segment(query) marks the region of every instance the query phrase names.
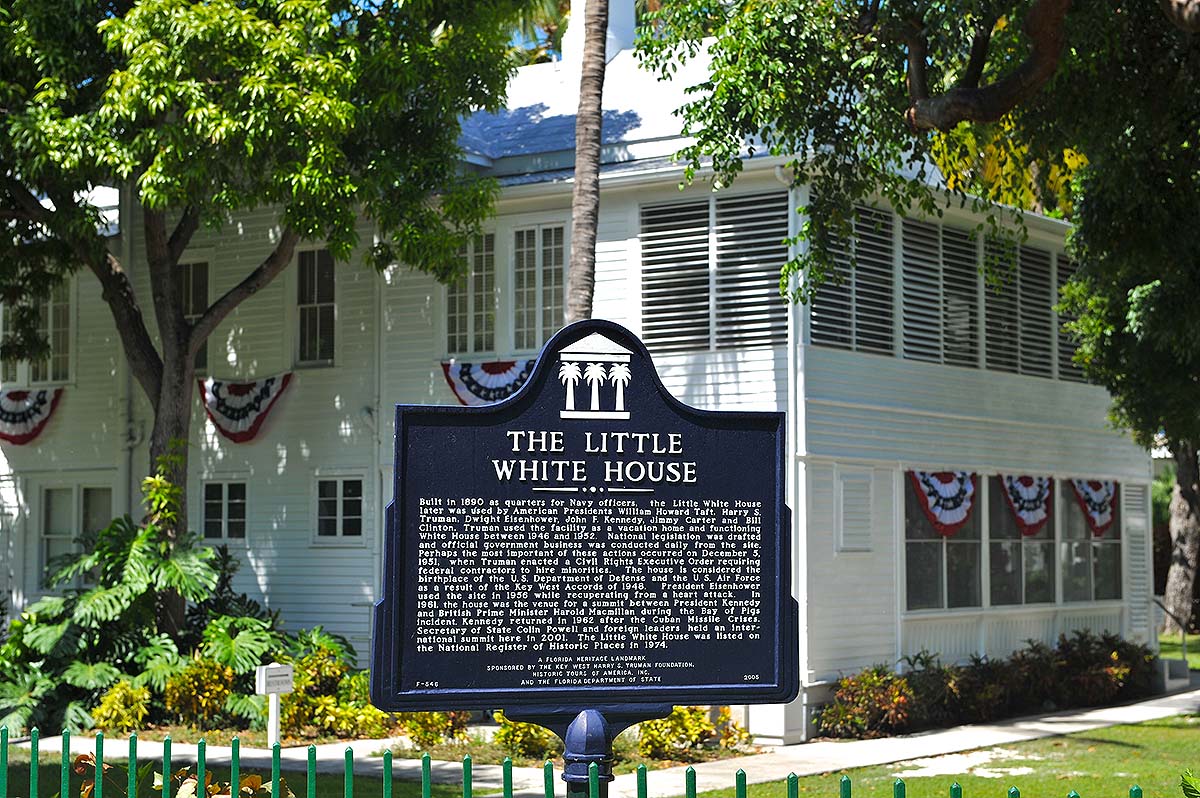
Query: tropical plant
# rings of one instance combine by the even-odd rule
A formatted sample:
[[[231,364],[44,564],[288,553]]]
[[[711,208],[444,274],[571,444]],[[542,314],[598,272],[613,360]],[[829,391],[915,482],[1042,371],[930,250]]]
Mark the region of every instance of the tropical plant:
[[[150,711],[151,694],[149,688],[134,685],[128,680],[122,679],[111,686],[101,698],[99,705],[90,712],[97,727],[110,732],[127,733],[141,729]]]
[[[513,756],[531,759],[548,759],[561,755],[563,749],[562,743],[554,733],[542,726],[509,720],[502,711],[496,711],[493,716],[499,727],[494,734],[493,741],[507,753]]]
[[[233,669],[212,660],[196,658],[192,660],[182,672],[168,680],[164,693],[166,709],[184,723],[202,729],[219,727],[229,698],[232,694]]]
[[[200,644],[204,631],[214,619],[220,616],[233,617],[247,617],[266,622],[273,631],[279,628],[279,612],[268,610],[246,594],[236,592],[232,585],[234,577],[241,565],[240,560],[231,553],[227,545],[219,545],[214,548],[214,554],[211,564],[217,574],[217,581],[211,596],[187,606],[185,632],[181,637],[181,644],[187,647],[195,647]]]

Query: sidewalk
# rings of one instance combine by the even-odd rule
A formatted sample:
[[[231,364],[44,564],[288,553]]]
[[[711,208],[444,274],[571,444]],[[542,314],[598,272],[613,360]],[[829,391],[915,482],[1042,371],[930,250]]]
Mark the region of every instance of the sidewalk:
[[[694,765],[698,792],[733,787],[737,769],[745,770],[749,784],[780,780],[790,773],[809,775],[936,756],[1196,712],[1200,712],[1200,689],[1193,689],[1123,706],[1088,710],[1075,710],[1004,721],[888,738],[853,741],[825,741],[772,748],[766,753]],[[383,775],[383,758],[373,755],[392,745],[393,740],[366,740],[316,746],[318,772],[342,774],[347,747],[353,751],[355,776],[378,777]],[[652,771],[648,775],[649,797],[660,798],[683,795],[685,766]],[[542,769],[513,767],[514,794],[523,798],[540,798],[544,795]],[[474,765],[472,782],[478,791],[498,791],[502,786],[502,768],[494,765]],[[267,749],[241,748],[242,772],[270,773],[271,755]],[[448,784],[461,784],[461,762],[433,762],[432,781]],[[281,750],[283,771],[305,771],[308,747],[293,747]],[[630,798],[637,795],[635,774],[618,775],[610,787],[610,798]],[[420,777],[420,760],[394,759],[393,772],[397,779],[417,781]],[[176,767],[195,762],[197,746],[172,743],[172,762]],[[128,754],[128,741],[105,739],[105,760],[120,761]],[[209,745],[206,760],[211,766],[228,767],[231,748]],[[139,760],[162,759],[162,743],[138,741]],[[75,737],[70,744],[73,754],[94,751],[94,741]],[[41,751],[58,752],[61,738],[42,740]],[[556,772],[556,794],[565,797],[565,786]]]

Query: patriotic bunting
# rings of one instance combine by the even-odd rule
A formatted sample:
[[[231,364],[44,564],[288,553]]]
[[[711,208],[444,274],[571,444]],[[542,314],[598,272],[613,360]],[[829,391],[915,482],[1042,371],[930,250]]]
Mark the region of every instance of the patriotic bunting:
[[[963,471],[947,471],[937,472],[909,471],[909,475],[924,513],[938,534],[947,537],[953,536],[966,524],[970,517],[976,493],[975,474]]]
[[[12,390],[0,392],[0,439],[16,445],[23,445],[33,440],[41,433],[56,409],[62,394],[61,388],[34,390]]]
[[[1053,492],[1053,480],[1048,477],[1019,476],[999,474],[1005,500],[1012,512],[1017,525],[1022,535],[1027,536],[1035,535],[1049,519]]]
[[[1086,521],[1094,536],[1098,537],[1103,536],[1113,522],[1113,512],[1117,494],[1117,483],[1113,481],[1105,481],[1073,479],[1070,481],[1079,505],[1083,511]]]
[[[286,373],[246,383],[241,383],[211,378],[199,380],[201,398],[208,416],[223,436],[237,443],[249,441],[255,437],[273,407],[291,381],[292,373]]]
[[[469,406],[479,406],[501,401],[516,393],[527,381],[537,360],[526,360],[498,361],[475,364],[458,362],[453,360],[441,363],[445,379],[461,404]]]

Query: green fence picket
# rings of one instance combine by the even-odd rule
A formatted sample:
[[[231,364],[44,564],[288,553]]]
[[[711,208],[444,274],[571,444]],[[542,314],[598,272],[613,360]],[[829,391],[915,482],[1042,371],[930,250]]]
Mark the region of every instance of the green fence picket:
[[[1067,798],[1080,798],[1079,793],[1073,790],[1072,790],[1068,793]]]
[[[171,737],[168,735],[164,737],[163,744],[162,764],[163,768],[162,777],[162,798],[171,798],[171,775],[172,771],[171,754]]]
[[[135,798],[136,794],[138,766],[137,749],[137,734],[130,734],[129,741],[129,751],[127,763],[127,792],[126,794],[128,798]]]
[[[38,765],[39,757],[39,731],[37,727],[33,727],[30,731],[30,737],[31,763],[29,779],[29,795],[35,798],[38,796],[38,781],[39,769]]]
[[[103,747],[104,741],[103,732],[97,732],[95,740],[95,764],[94,777],[95,781],[93,794],[95,798],[103,798]]]
[[[840,780],[840,793],[839,791],[840,798],[852,798],[852,783],[849,775],[843,775]],[[798,798],[798,778],[795,773],[789,774],[788,784],[789,788],[788,793],[788,798]],[[793,794],[792,787],[793,781],[796,786],[796,794]]]
[[[589,798],[599,798],[599,777],[598,764],[595,762],[590,762],[588,769],[588,778]]]
[[[696,772],[693,766],[689,766],[685,771],[685,794],[686,798],[696,798]]]
[[[316,788],[317,784],[316,769],[316,745],[309,745],[307,753],[307,775],[306,794],[307,798],[316,798]],[[237,798],[236,794],[233,798]]]
[[[206,781],[206,742],[203,737],[198,741],[197,748],[197,795],[202,796],[207,796]]]
[[[543,764],[544,788],[544,794],[545,798],[554,798],[554,778],[553,763],[548,760]]]
[[[951,786],[949,792],[950,798],[962,798],[962,788],[960,784],[956,780]]]
[[[502,763],[503,798],[513,798],[513,780],[512,769],[513,765],[511,757],[506,756]],[[390,798],[388,795],[384,798]]]
[[[60,791],[59,795],[63,798],[70,795],[70,732],[64,730],[62,733],[62,745],[60,753]]]
[[[637,798],[648,798],[647,769],[644,763],[638,765],[637,772]]]
[[[735,774],[735,794],[736,798],[746,798],[747,785],[746,772],[742,769],[738,769]]]
[[[1143,792],[1140,786],[1135,784],[1130,788],[1129,793],[1129,798],[1143,798]]]
[[[427,752],[422,755],[421,778],[421,794],[422,798],[431,798],[431,757]]]
[[[281,776],[280,773],[281,745],[277,740],[272,747],[271,774],[272,794],[273,798],[281,798],[280,781]]]
[[[385,751],[383,757],[384,773],[383,798],[392,798],[393,792],[393,757],[391,749]]]
[[[1008,792],[1008,798],[1022,798],[1019,789],[1015,786],[1011,786]]]
[[[463,783],[462,794],[462,798],[472,798],[472,757],[468,754],[463,757],[462,764]]]
[[[239,738],[235,736],[231,742],[231,797],[236,798],[240,793],[240,742]]]
[[[8,728],[5,726],[0,727],[0,798],[8,798],[7,791],[8,769]]]
[[[893,784],[893,798],[905,798],[906,792],[906,787],[904,781],[901,779],[897,778]]]
[[[353,750],[348,745],[345,750],[344,759],[344,798],[353,798]]]

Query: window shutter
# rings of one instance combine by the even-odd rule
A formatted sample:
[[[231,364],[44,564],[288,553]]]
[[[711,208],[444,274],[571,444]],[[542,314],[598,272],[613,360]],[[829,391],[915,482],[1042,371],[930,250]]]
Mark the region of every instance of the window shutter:
[[[969,232],[943,226],[942,233],[943,283],[943,361],[950,365],[978,368],[978,350],[979,316],[977,287],[980,276],[976,243]]]
[[[643,207],[641,216],[642,297],[643,339],[650,349],[661,352],[707,349],[710,341],[708,200]]]
[[[727,348],[787,344],[788,305],[779,290],[781,268],[788,258],[786,239],[788,235],[788,193],[780,192],[716,199],[716,227],[714,232],[717,257],[715,306],[716,348]]]
[[[1050,253],[1041,249],[1022,246],[1019,253],[1019,298],[1020,348],[1019,367],[1020,373],[1033,376],[1050,377],[1053,372],[1053,317],[1051,309],[1052,295],[1050,280]]]
[[[941,249],[938,225],[905,218],[903,222],[903,268],[903,354],[905,358],[940,363],[943,351],[941,309],[942,302]]]
[[[835,510],[837,514],[838,551],[870,551],[872,547],[871,539],[873,498],[872,491],[873,475],[870,469],[843,470],[838,468],[835,483]]]
[[[894,351],[893,256],[893,215],[889,212],[859,206],[855,222],[855,309],[854,322],[856,350],[891,355]]]
[[[833,271],[828,274],[812,300],[810,312],[810,335],[813,343],[848,350],[853,348],[853,333],[851,321],[853,310],[854,289],[848,242],[838,240],[832,244],[834,263]]]
[[[992,239],[985,243],[985,260],[988,268],[998,277],[999,285],[989,284],[986,288],[985,308],[986,326],[986,362],[989,369],[1019,373],[1019,294],[1018,277],[1013,248],[1005,242]]]
[[[1072,360],[1077,346],[1071,335],[1061,328],[1068,322],[1075,321],[1077,317],[1072,314],[1060,313],[1057,318],[1058,328],[1056,332],[1059,379],[1080,382],[1085,381],[1081,367]],[[1057,260],[1057,290],[1056,299],[1061,300],[1061,290],[1074,274],[1077,266],[1065,257],[1060,255]]]

